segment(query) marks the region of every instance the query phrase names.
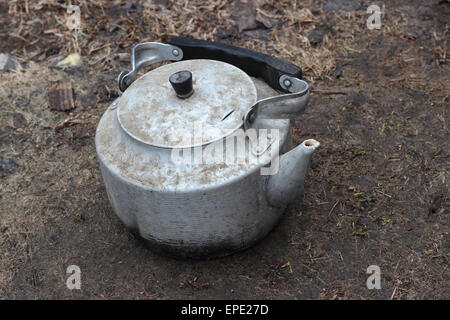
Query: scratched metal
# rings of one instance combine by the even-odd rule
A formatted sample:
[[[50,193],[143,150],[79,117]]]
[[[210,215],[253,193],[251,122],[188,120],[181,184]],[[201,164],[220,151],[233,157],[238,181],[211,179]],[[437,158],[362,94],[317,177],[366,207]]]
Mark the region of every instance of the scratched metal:
[[[186,60],[165,65],[151,71],[132,83],[122,96],[118,104],[118,118],[123,128],[128,134],[145,143],[164,147],[185,146],[191,146],[191,143],[184,145],[182,140],[183,136],[178,135],[178,129],[183,129],[190,132],[194,131],[194,125],[202,124],[203,132],[203,141],[206,143],[228,135],[241,126],[245,113],[257,100],[256,88],[249,76],[244,72],[236,67],[220,61],[199,59],[197,60]],[[193,75],[194,94],[187,99],[179,99],[168,80],[171,75],[181,70],[189,70]]]
[[[271,230],[280,218],[288,203],[302,191],[304,177],[308,168],[311,155],[318,144],[312,139],[293,149],[290,133],[290,121],[281,119],[261,119],[258,127],[280,129],[280,138],[279,149],[273,150],[269,149],[263,156],[263,163],[255,164],[246,163],[224,164],[206,164],[186,165],[173,163],[170,157],[172,149],[154,146],[150,144],[162,142],[157,137],[143,142],[126,132],[119,122],[117,114],[122,105],[120,100],[126,95],[126,91],[123,96],[117,100],[106,110],[99,123],[96,134],[96,147],[101,169],[109,199],[115,212],[125,225],[141,237],[152,247],[163,253],[186,257],[207,257],[222,256],[246,248],[262,238]],[[280,163],[286,167],[273,176],[261,176],[260,168],[274,160],[270,151],[279,151],[281,155]],[[252,79],[256,88],[257,100],[278,94],[261,80]],[[242,97],[245,106],[253,100]],[[245,113],[244,107],[236,105],[236,109]],[[172,125],[178,125],[177,121],[171,118]],[[241,116],[231,121],[243,121]],[[225,104],[220,111],[228,111]],[[240,83],[233,84],[239,88]],[[250,86],[250,96],[253,91]]]

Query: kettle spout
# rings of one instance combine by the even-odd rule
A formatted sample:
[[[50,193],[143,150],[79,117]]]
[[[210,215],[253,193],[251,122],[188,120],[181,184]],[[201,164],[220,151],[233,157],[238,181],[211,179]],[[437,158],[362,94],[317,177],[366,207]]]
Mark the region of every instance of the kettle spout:
[[[319,142],[313,139],[308,139],[292,150],[284,154],[280,158],[279,169],[277,173],[270,177],[267,185],[266,194],[269,204],[275,207],[282,207],[288,204],[303,193],[304,181],[307,172],[310,165],[311,156],[314,151],[320,144]]]

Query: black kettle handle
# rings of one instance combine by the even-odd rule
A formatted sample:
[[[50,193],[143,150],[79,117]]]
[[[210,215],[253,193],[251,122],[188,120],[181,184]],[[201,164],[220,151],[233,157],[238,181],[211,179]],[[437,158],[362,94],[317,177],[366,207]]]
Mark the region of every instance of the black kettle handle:
[[[248,49],[218,42],[178,37],[174,37],[169,43],[182,49],[183,53],[183,60],[194,59],[208,59],[217,60],[231,64],[241,69],[251,76],[263,78],[265,82],[275,89],[284,92],[289,92],[288,88],[283,88],[280,83],[280,77],[284,75],[290,76],[296,78],[301,78],[302,74],[301,68],[287,61]]]

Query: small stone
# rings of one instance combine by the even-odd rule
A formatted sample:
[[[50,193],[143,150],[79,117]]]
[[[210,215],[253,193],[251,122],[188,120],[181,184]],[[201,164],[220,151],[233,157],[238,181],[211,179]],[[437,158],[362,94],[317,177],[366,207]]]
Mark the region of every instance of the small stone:
[[[60,61],[56,64],[56,67],[64,68],[71,67],[76,67],[81,66],[82,62],[81,56],[77,53],[75,53],[68,55],[66,58]]]
[[[12,56],[8,54],[2,53],[0,53],[0,70],[3,71],[15,71],[17,66],[17,62],[15,58]]]

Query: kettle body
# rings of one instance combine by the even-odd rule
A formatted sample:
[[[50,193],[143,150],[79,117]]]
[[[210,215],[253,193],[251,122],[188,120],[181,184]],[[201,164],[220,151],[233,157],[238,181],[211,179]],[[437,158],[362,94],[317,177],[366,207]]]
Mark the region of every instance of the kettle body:
[[[189,258],[208,258],[222,256],[247,248],[267,235],[278,222],[289,203],[301,194],[304,180],[311,154],[319,144],[311,139],[294,148],[290,133],[290,119],[302,113],[309,99],[309,92],[306,82],[296,82],[297,88],[283,94],[262,76],[257,78],[230,63],[211,59],[187,59],[157,68],[138,78],[136,68],[160,61],[167,50],[177,59],[193,48],[182,46],[156,45],[150,50],[140,52],[135,48],[132,61],[133,71],[119,75],[119,91],[123,94],[108,107],[98,124],[95,141],[98,158],[108,197],[114,211],[127,228],[143,240],[152,250],[173,256]],[[192,83],[184,84],[182,95],[171,81],[179,70],[192,70]],[[203,127],[199,141],[188,135],[196,130],[196,118]],[[242,153],[236,152],[235,142],[241,137]],[[288,84],[282,74],[277,79],[280,86]],[[220,45],[213,50],[231,54]],[[210,44],[193,42],[197,46],[209,48]],[[204,162],[206,158],[224,161]],[[253,140],[248,138],[254,130]]]

